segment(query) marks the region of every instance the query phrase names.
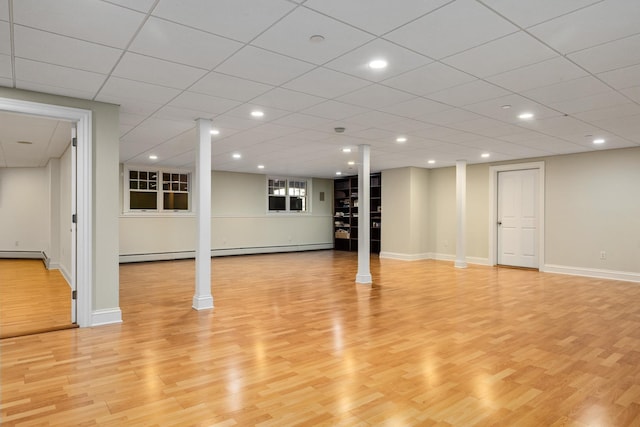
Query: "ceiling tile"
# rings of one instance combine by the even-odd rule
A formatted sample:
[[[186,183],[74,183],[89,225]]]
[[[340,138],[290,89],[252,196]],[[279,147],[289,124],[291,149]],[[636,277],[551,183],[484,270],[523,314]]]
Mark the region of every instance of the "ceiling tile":
[[[384,81],[383,84],[418,95],[425,95],[452,87],[475,80],[475,77],[438,62],[435,62]]]
[[[447,64],[477,77],[481,78],[533,64],[556,56],[555,52],[526,33],[520,31],[450,57],[442,61]]]
[[[477,119],[483,117],[477,114],[457,108],[453,108],[448,110],[424,114],[416,117],[416,119],[432,124],[446,126],[456,123]],[[438,132],[439,129],[432,128],[427,131],[430,133]],[[437,133],[445,135],[450,132],[446,132]],[[424,134],[420,135],[424,137]]]
[[[424,56],[415,53],[382,39],[376,39],[326,64],[325,67],[329,68],[359,77],[365,79],[378,82],[430,63],[432,60]],[[368,64],[375,59],[383,59],[387,61],[388,65],[383,69],[375,70],[370,68]]]
[[[380,108],[381,111],[392,114],[405,117],[413,118],[427,113],[447,110],[451,108],[449,105],[419,97],[415,97],[406,101]]]
[[[344,122],[349,125],[354,124],[367,127],[376,126],[381,126],[392,123],[397,122],[402,119],[400,117],[382,112],[376,111],[370,111],[349,118]],[[352,129],[352,126],[347,126],[347,131],[356,131],[356,129]]]
[[[370,82],[324,68],[317,68],[285,84],[284,87],[290,89],[315,95],[327,98],[334,98],[371,84]]]
[[[268,92],[255,98],[251,102],[268,107],[273,107],[289,111],[295,111],[302,110],[325,101],[325,98],[323,98],[294,91],[282,88],[276,88]]]
[[[629,102],[629,103],[617,105],[610,107],[590,110],[574,114],[575,117],[588,122],[592,122],[627,116],[640,115],[640,105]]]
[[[620,92],[627,96],[629,98],[638,103],[640,103],[640,85],[623,89]]]
[[[155,2],[155,0],[108,0],[110,3],[114,3],[124,7],[126,7],[140,12],[147,13],[151,8]]]
[[[398,27],[449,2],[451,0],[407,0],[391,3],[387,0],[309,0],[304,3],[305,6],[323,13],[377,35],[381,35]]]
[[[45,2],[38,0],[22,0],[14,2],[13,13],[15,23],[79,39],[114,47],[125,48],[145,18],[144,14],[125,8],[97,0],[60,0]]]
[[[95,94],[105,80],[106,76],[101,74],[69,68],[18,58],[16,58],[15,63],[16,74],[21,82],[29,82],[33,83],[78,91]]]
[[[489,6],[518,25],[526,28],[533,25],[568,13],[600,1],[602,0],[564,0],[560,1],[554,0],[537,0],[534,2],[515,2],[512,0],[483,0],[485,4]]]
[[[375,109],[379,109],[389,105],[393,105],[413,98],[413,95],[391,88],[377,84],[375,84],[362,88],[341,97],[336,100],[347,103]]]
[[[11,57],[8,55],[4,55],[0,54],[0,77],[10,79],[12,78],[12,72]]]
[[[589,76],[568,81],[523,92],[524,96],[534,99],[543,104],[548,104],[560,102],[587,96],[605,92],[609,92],[610,88],[595,78]]]
[[[179,94],[180,90],[132,80],[115,77],[110,77],[100,91],[96,98],[99,101],[107,99],[127,99],[144,102],[148,102],[156,104],[163,104],[171,100]]]
[[[626,67],[599,74],[597,77],[616,89],[622,89],[638,85],[640,73],[640,64],[635,66]]]
[[[589,75],[583,70],[563,57],[558,57],[552,59],[486,78],[486,80],[500,86],[515,92],[519,92],[541,87],[547,86]]]
[[[186,108],[208,113],[207,117],[222,114],[239,106],[241,102],[222,98],[186,91],[179,95],[168,104],[168,106],[179,108]]]
[[[594,95],[571,99],[555,103],[551,103],[548,105],[564,113],[574,115],[572,114],[593,110],[612,107],[628,103],[629,101],[626,97],[613,90],[608,90],[610,91],[598,93]]]
[[[244,42],[248,42],[261,33],[297,6],[283,0],[217,0],[213,2],[209,0],[191,0],[187,2],[180,0],[161,0],[154,10],[153,15],[157,16],[179,23]]]
[[[251,43],[256,46],[320,65],[355,48],[364,44],[374,37],[371,35],[306,8],[298,8],[278,22],[255,39]],[[320,35],[325,38],[320,42],[312,42],[308,39],[314,35]]]
[[[237,117],[243,119],[247,119],[255,121],[259,125],[269,122],[290,114],[290,112],[272,107],[268,107],[251,102],[250,103],[246,103],[232,109],[225,113],[226,116]],[[263,112],[265,116],[258,118],[252,118],[251,112],[255,110],[259,110]]]
[[[210,72],[188,89],[191,91],[212,95],[240,101],[247,101],[270,90],[273,86],[268,85],[247,80],[236,77],[214,72]]]
[[[157,18],[151,17],[145,24],[129,48],[130,51],[151,56],[162,59],[200,68],[212,69],[219,64],[233,53],[241,48],[243,44],[202,31],[180,25]]]
[[[529,29],[531,33],[563,54],[566,54],[638,33],[638,16],[640,16],[640,2],[632,0],[610,0],[597,3],[593,5],[535,26]]]
[[[205,74],[205,70],[162,60],[128,52],[122,58],[113,72],[114,76],[135,80],[148,83],[180,89],[185,89],[191,85]]]
[[[0,20],[9,21],[9,13],[8,0],[0,0]]]
[[[592,73],[599,73],[633,65],[640,63],[640,34],[618,40],[574,53],[567,57],[585,68]]]
[[[330,126],[331,121],[327,119],[315,116],[305,114],[297,113],[293,113],[278,119],[273,122],[280,125],[296,127],[300,129],[309,128],[322,128],[327,130],[331,129]]]
[[[340,120],[360,114],[366,111],[365,108],[330,100],[303,110],[304,113],[332,120]]]
[[[61,36],[16,25],[14,29],[15,51],[16,57],[40,61],[82,70],[108,74],[112,69],[122,54],[122,50]]]
[[[449,4],[394,31],[384,36],[385,38],[436,59],[440,59],[471,48],[492,40],[517,31],[515,26],[494,12],[475,1],[469,0],[458,0]]]
[[[216,68],[215,71],[258,82],[275,85],[280,85],[314,68],[311,64],[294,59],[258,48],[250,46],[246,46],[232,57]]]
[[[10,29],[10,26],[8,22],[0,21],[0,54],[12,55],[11,54]]]
[[[465,110],[468,110],[484,116],[493,118],[508,123],[517,124],[522,122],[517,116],[525,112],[533,113],[536,119],[540,119],[560,115],[558,111],[553,110],[530,99],[515,94],[511,94],[505,96],[478,103],[465,106]],[[503,107],[509,106],[508,109]]]
[[[142,101],[138,99],[124,99],[120,97],[100,96],[95,99],[100,102],[110,103],[120,105],[120,113],[126,113],[130,114],[141,115],[145,118],[152,114],[162,107],[162,104],[150,102]]]
[[[462,106],[476,103],[507,95],[507,91],[489,83],[479,80],[471,82],[437,92],[429,94],[427,98],[455,106]]]

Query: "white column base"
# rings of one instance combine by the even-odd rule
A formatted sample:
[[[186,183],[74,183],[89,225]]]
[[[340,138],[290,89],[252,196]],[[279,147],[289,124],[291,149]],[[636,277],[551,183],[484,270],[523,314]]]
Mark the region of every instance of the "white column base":
[[[214,308],[213,301],[213,297],[211,296],[201,296],[203,297],[194,296],[193,299],[193,303],[192,308],[196,310],[201,310],[212,309]]]
[[[355,282],[361,284],[371,284],[372,282],[372,276],[369,274],[357,274],[356,277]]]
[[[455,267],[458,268],[467,268],[467,263],[466,261],[462,261],[456,260],[454,264]]]

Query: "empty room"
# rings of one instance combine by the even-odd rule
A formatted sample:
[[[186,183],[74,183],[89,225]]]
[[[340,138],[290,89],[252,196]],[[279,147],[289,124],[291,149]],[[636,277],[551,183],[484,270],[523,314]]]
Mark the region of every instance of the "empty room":
[[[640,62],[640,3],[635,0],[508,1],[504,0],[186,0],[0,0],[0,425],[305,426],[640,426]]]

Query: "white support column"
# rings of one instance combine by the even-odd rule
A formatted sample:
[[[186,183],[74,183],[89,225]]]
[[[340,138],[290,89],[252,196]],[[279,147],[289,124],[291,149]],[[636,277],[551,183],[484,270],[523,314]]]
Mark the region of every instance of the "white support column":
[[[211,292],[211,132],[211,120],[201,118],[196,121],[198,139],[196,149],[196,169],[197,191],[195,195],[197,210],[197,232],[195,293],[192,307],[197,310],[213,309],[213,298]]]
[[[458,160],[456,163],[456,189],[457,227],[456,250],[456,254],[455,267],[460,268],[467,268],[466,255],[466,167],[467,163],[463,160]]]
[[[358,189],[358,199],[359,203],[358,212],[358,271],[356,277],[356,283],[367,284],[372,284],[372,279],[370,269],[370,145],[359,145]]]

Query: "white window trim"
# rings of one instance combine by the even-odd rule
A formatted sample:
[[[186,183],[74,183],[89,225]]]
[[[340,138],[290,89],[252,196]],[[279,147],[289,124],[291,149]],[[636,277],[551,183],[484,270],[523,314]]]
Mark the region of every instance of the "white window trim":
[[[300,215],[310,215],[312,211],[312,178],[296,177],[288,176],[266,175],[265,178],[265,205],[266,215],[275,216],[279,215],[283,216]],[[281,211],[271,211],[269,208],[269,180],[272,179],[287,180],[285,200],[287,210]],[[288,184],[290,180],[293,181],[306,181],[306,203],[307,209],[304,211],[290,211],[289,208]]]
[[[195,210],[193,204],[194,178],[193,170],[161,167],[156,167],[148,165],[123,165],[123,177],[122,181],[123,189],[123,216],[161,216],[165,217],[170,216],[191,216],[195,215]],[[158,209],[154,210],[139,210],[130,208],[129,181],[130,171],[135,171],[158,172],[158,178],[157,195],[158,201]],[[189,178],[188,185],[189,185],[188,200],[189,210],[166,210],[162,209],[163,196],[162,181],[162,173],[173,173],[188,174]]]

